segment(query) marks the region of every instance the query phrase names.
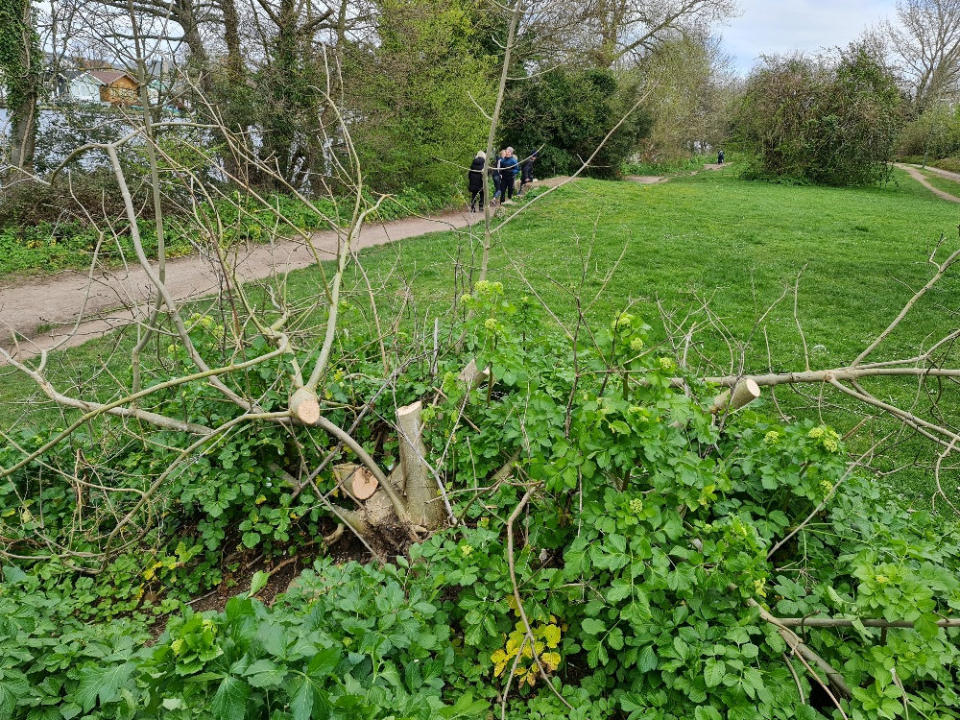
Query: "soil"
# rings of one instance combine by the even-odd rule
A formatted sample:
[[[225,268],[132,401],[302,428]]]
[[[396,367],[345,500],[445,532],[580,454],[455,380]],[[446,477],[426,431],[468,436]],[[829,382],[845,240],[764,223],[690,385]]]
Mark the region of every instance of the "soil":
[[[20,361],[39,355],[41,351],[76,346],[143,318],[145,305],[153,289],[147,273],[137,265],[96,274],[69,272],[43,278],[20,278],[0,279],[0,347],[11,350],[10,334],[14,332],[21,341],[14,356]],[[334,259],[339,237],[331,231],[313,234],[310,244],[299,240],[285,240],[265,245],[248,245],[232,250],[238,280],[246,282],[311,266],[319,259]],[[431,217],[413,217],[364,227],[354,245],[358,250],[435,232],[465,228],[483,221],[483,215],[462,210]],[[200,254],[169,260],[166,265],[167,288],[176,300],[183,301],[214,294],[221,290],[220,274],[212,258]],[[536,182],[536,187],[555,187],[570,178],[556,177]]]

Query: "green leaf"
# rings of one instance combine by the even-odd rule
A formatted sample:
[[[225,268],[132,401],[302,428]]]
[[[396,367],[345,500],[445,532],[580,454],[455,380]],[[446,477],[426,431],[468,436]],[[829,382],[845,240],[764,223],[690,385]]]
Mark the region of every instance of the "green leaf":
[[[725,663],[721,660],[715,658],[711,658],[707,660],[704,671],[704,678],[707,687],[715,687],[721,683],[726,671]]]
[[[314,703],[314,690],[312,682],[307,678],[301,678],[298,685],[291,698],[290,708],[293,720],[310,720],[311,715]]]
[[[211,702],[211,709],[215,718],[219,720],[243,720],[246,713],[246,702],[249,696],[250,689],[247,683],[228,675],[222,681]]]
[[[243,674],[251,686],[258,688],[272,687],[276,687],[282,684],[286,674],[286,670],[267,659],[261,659],[250,665]]]
[[[98,698],[101,705],[116,701],[120,695],[120,688],[129,679],[133,666],[130,662],[119,665],[109,666],[89,666],[82,669],[79,674],[80,681],[74,699],[82,705],[85,712],[89,712],[94,706]]]
[[[253,597],[268,584],[270,574],[262,571],[256,571],[252,578],[250,589],[248,593],[248,597]],[[246,535],[244,535],[244,542],[246,545]],[[252,535],[256,535],[256,533],[249,533]],[[259,536],[257,536],[257,540],[259,540]]]
[[[606,627],[604,623],[594,618],[586,618],[581,624],[583,631],[591,635],[596,635],[604,631]]]
[[[639,671],[644,673],[652,671],[656,669],[658,665],[658,660],[652,645],[647,645],[640,654],[637,664]]]
[[[242,535],[242,542],[245,546],[249,548],[253,548],[259,543],[261,538],[259,534],[255,532],[247,532]]]
[[[694,716],[695,720],[722,720],[721,713],[712,706],[700,706],[695,709]]]
[[[308,666],[307,674],[314,678],[323,678],[329,676],[336,668],[339,663],[341,656],[341,651],[335,646],[331,646],[320,651],[313,656]]]

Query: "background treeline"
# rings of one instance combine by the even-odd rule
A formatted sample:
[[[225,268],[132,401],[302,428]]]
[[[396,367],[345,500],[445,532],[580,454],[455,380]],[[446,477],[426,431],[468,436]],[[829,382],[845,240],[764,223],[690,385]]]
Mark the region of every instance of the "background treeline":
[[[177,117],[221,127],[235,136],[229,140],[214,129],[208,130],[206,169],[257,186],[290,184],[311,192],[332,184],[338,163],[347,163],[347,131],[372,188],[384,193],[413,188],[436,196],[460,187],[469,159],[485,145],[505,54],[511,6],[482,0],[344,0],[328,3],[311,0],[259,0],[255,2],[182,0],[59,0],[43,5],[20,0],[4,10],[9,29],[1,36],[0,69],[6,82],[10,131],[4,141],[4,164],[27,171],[47,171],[67,154],[67,139],[78,144],[110,135],[110,123],[70,107],[45,118],[43,109],[55,101],[53,85],[81,59],[104,58],[157,91],[151,107],[155,123],[177,108]],[[734,8],[731,0],[697,0],[680,5],[669,0],[638,0],[634,2],[538,0],[525,4],[509,56],[508,81],[495,145],[514,145],[522,156],[542,146],[540,173],[568,173],[580,167],[612,127],[627,115],[620,129],[591,164],[588,174],[615,175],[634,154],[655,160],[675,159],[718,143],[723,132],[723,87],[732,81],[710,32]],[[274,167],[281,181],[261,174],[244,175],[237,157],[236,138],[242,138],[243,150]],[[134,106],[108,112],[104,116],[138,112]]]

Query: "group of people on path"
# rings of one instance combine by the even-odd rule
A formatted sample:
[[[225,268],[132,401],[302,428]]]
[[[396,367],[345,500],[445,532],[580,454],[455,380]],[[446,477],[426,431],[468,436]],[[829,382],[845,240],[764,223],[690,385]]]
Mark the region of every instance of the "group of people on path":
[[[483,211],[485,199],[483,172],[488,172],[494,188],[492,204],[511,201],[516,191],[516,178],[520,176],[519,194],[522,194],[526,185],[534,181],[533,168],[538,154],[535,150],[520,164],[512,147],[507,147],[499,152],[495,160],[488,166],[485,151],[479,151],[472,162],[468,175],[468,187],[471,197],[470,212]]]

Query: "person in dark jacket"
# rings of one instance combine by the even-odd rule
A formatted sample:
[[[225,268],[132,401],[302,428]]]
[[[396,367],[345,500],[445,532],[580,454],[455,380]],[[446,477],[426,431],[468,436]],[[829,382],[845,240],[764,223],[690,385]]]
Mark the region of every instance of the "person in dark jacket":
[[[538,155],[538,151],[533,151],[529,157],[521,164],[521,177],[520,194],[523,194],[526,186],[534,181],[533,172],[533,167]]]
[[[718,165],[723,165],[725,160],[725,154],[723,149],[720,149],[718,153],[718,157],[717,162]]]
[[[476,212],[479,203],[479,210],[483,212],[485,195],[484,190],[484,179],[483,174],[486,168],[486,156],[483,151],[479,151],[476,155],[471,165],[468,175],[468,189],[471,195],[471,199],[470,212]]]
[[[498,202],[500,198],[502,190],[501,179],[501,168],[500,164],[505,153],[502,149],[494,158],[491,164],[490,173],[495,190],[493,198],[494,203]]]
[[[501,171],[501,193],[504,203],[513,198],[515,179],[519,170],[518,161],[514,155],[514,151],[512,147],[507,147],[503,158],[500,163]]]

